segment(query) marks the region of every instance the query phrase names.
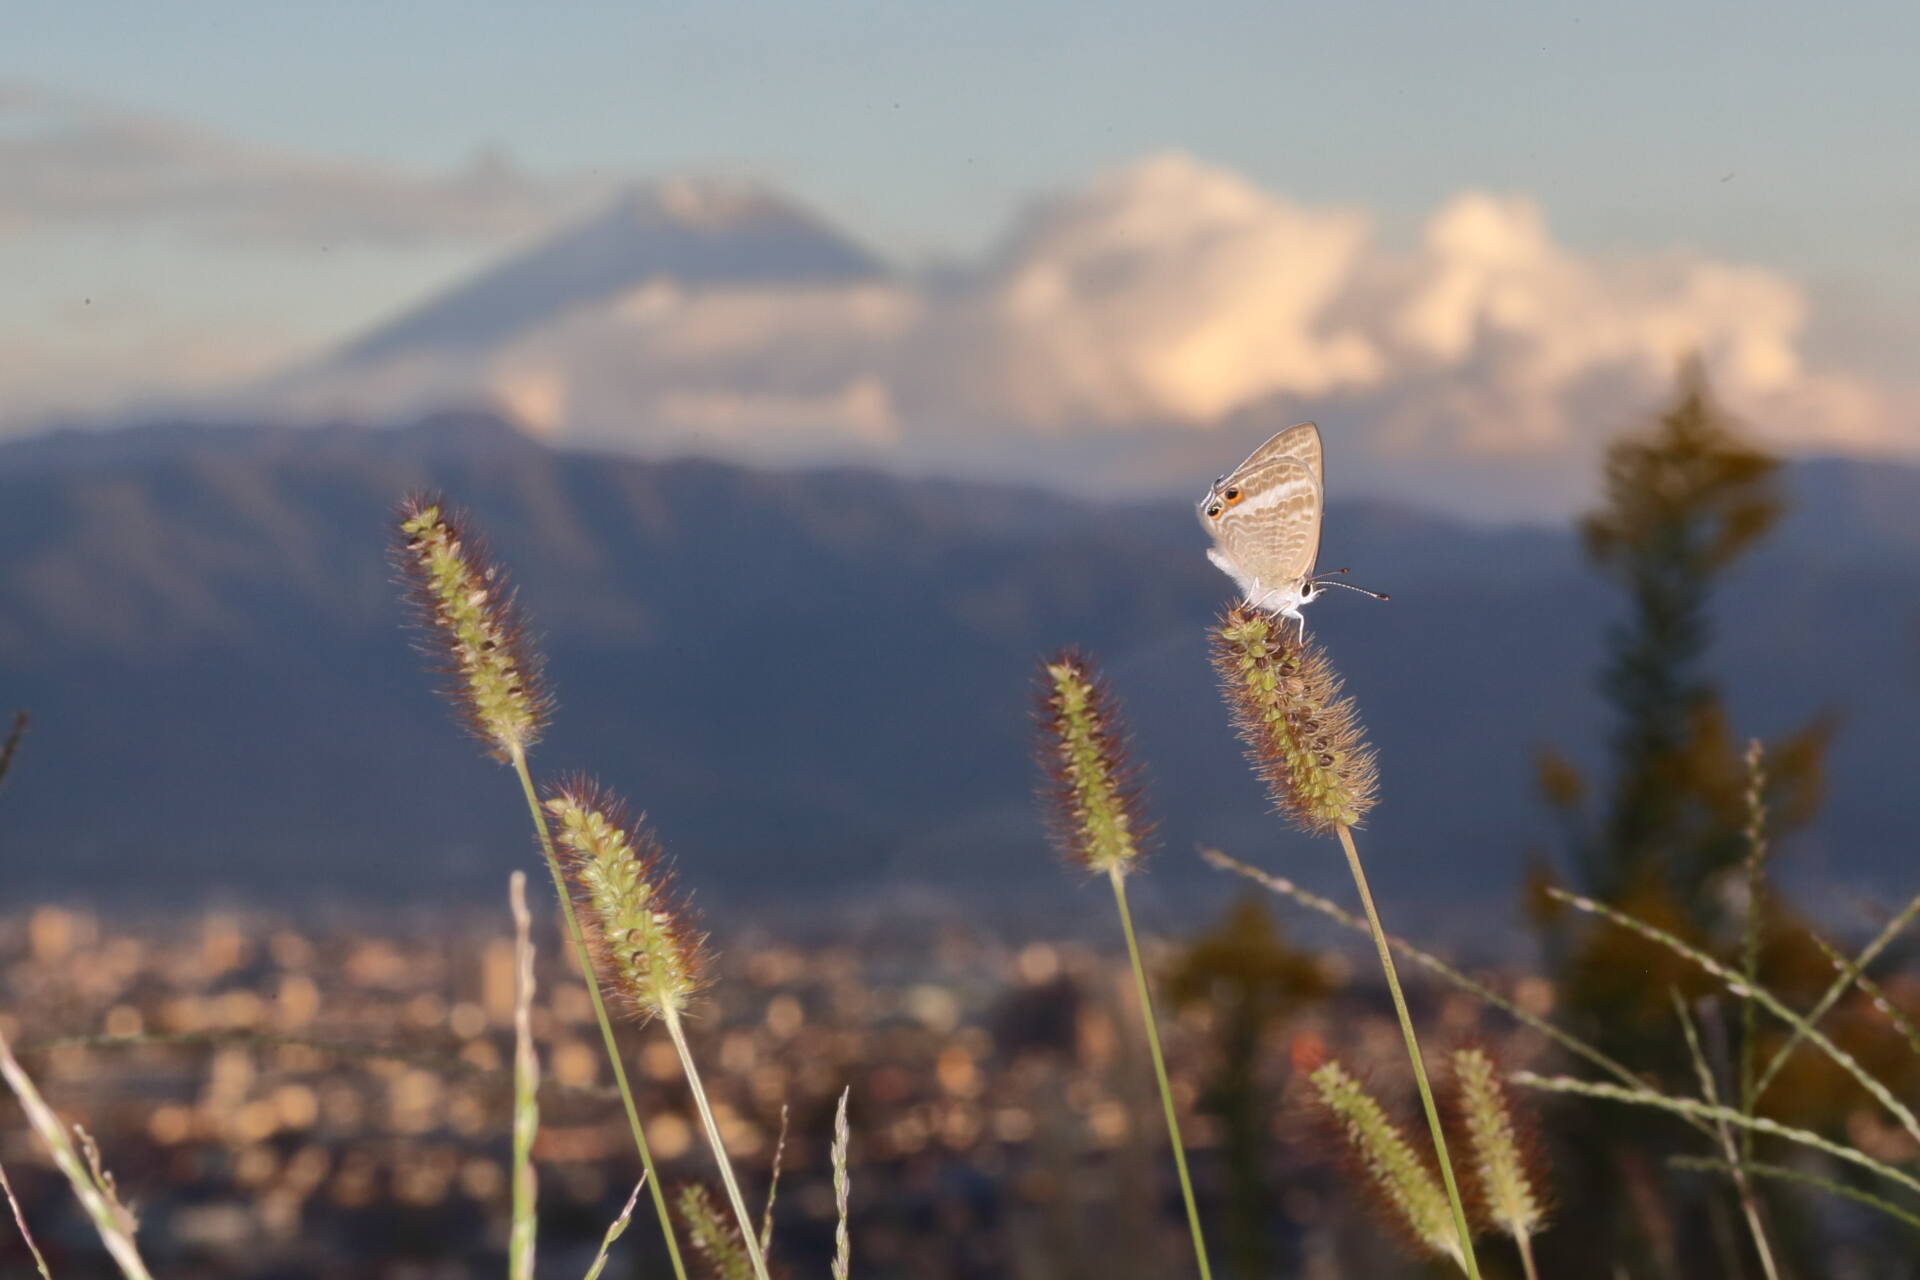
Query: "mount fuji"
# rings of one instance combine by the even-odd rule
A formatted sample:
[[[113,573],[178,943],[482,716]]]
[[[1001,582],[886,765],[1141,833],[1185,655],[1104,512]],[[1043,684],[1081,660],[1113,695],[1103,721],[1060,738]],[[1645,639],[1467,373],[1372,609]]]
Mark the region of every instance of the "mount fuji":
[[[683,287],[865,282],[885,279],[890,271],[879,259],[808,211],[759,185],[715,179],[675,178],[629,188],[596,216],[567,228],[365,335],[337,354],[337,365],[358,366],[428,352],[472,352],[509,342],[580,309],[603,305],[652,282],[671,281]]]
[[[395,423],[450,409],[496,412],[532,431],[654,455],[688,453],[776,460],[891,442],[896,417],[880,372],[885,348],[917,314],[915,295],[878,256],[815,214],[763,186],[727,179],[677,178],[631,187],[603,209],[363,334],[322,359],[289,371],[237,397],[240,414],[295,421],[340,420]]]

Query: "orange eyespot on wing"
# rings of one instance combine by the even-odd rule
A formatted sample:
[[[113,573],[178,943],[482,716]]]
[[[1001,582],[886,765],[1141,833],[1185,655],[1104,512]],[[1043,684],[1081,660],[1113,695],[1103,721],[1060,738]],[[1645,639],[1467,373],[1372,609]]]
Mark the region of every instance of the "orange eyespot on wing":
[[[1239,503],[1244,496],[1243,492],[1238,488],[1228,488],[1223,495],[1226,505],[1235,505]]]

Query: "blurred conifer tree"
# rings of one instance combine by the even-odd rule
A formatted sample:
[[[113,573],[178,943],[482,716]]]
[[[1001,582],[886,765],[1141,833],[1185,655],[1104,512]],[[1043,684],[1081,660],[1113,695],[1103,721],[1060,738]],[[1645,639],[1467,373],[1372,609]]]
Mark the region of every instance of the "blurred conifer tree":
[[[1575,888],[1739,965],[1741,933],[1752,910],[1763,928],[1760,979],[1792,1003],[1808,1004],[1832,972],[1807,943],[1805,925],[1777,900],[1747,903],[1743,896],[1748,816],[1745,738],[1734,731],[1710,665],[1712,599],[1730,569],[1764,540],[1785,511],[1777,460],[1751,444],[1713,398],[1698,363],[1683,365],[1673,399],[1648,429],[1621,437],[1606,453],[1602,502],[1580,525],[1588,560],[1627,595],[1627,613],[1611,632],[1600,684],[1613,715],[1607,779],[1594,786],[1559,752],[1542,752],[1538,776],[1544,796],[1564,820]],[[1670,1126],[1589,1110],[1566,1115],[1568,1147],[1579,1154],[1567,1190],[1588,1209],[1556,1239],[1573,1266],[1598,1255],[1658,1274],[1700,1274],[1698,1267],[1727,1267],[1725,1238],[1709,1243],[1694,1183],[1682,1187],[1660,1172],[1677,1136]],[[1592,1042],[1684,1093],[1696,1087],[1670,1002],[1675,989],[1691,1000],[1722,993],[1718,984],[1656,943],[1562,908],[1540,891],[1555,878],[1542,869],[1528,895],[1569,1017]],[[1824,716],[1769,745],[1765,754],[1767,835],[1772,841],[1809,821],[1821,802],[1824,756],[1833,723]],[[1828,1091],[1818,1106],[1831,1122],[1846,1090]]]
[[[1776,459],[1749,444],[1711,395],[1698,363],[1684,365],[1674,399],[1649,430],[1624,436],[1607,451],[1602,505],[1581,522],[1584,545],[1595,568],[1624,588],[1629,612],[1611,633],[1600,685],[1614,714],[1608,780],[1595,788],[1559,753],[1543,752],[1539,772],[1543,793],[1566,820],[1576,888],[1719,952],[1745,915],[1728,891],[1747,850],[1745,739],[1732,730],[1721,692],[1708,670],[1713,596],[1727,572],[1771,531],[1784,511]],[[1660,1040],[1670,1042],[1670,986],[1697,996],[1709,990],[1704,978],[1632,936],[1563,919],[1536,898],[1575,1007],[1608,1023],[1656,1023]],[[1807,823],[1818,808],[1831,721],[1822,717],[1769,746],[1765,757],[1770,838]]]

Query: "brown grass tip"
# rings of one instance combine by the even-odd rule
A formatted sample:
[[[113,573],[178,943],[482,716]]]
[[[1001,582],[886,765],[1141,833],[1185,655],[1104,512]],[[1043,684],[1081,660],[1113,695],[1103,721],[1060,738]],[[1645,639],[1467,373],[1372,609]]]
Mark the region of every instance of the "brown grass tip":
[[[1341,696],[1341,683],[1321,647],[1301,640],[1296,627],[1269,614],[1237,604],[1224,615],[1213,636],[1213,661],[1237,731],[1252,765],[1266,783],[1277,810],[1301,828],[1322,833],[1358,824],[1377,800],[1378,775],[1375,754],[1364,738],[1353,699]]]
[[[603,980],[629,1015],[643,1022],[671,1010],[682,1013],[705,984],[708,958],[693,908],[674,888],[674,877],[659,846],[640,820],[628,818],[625,804],[587,779],[572,779],[550,789],[544,806],[554,821],[554,838],[573,894],[581,927]]]
[[[408,585],[424,631],[433,638],[422,645],[451,679],[447,690],[473,734],[486,744],[495,758],[505,763],[537,742],[552,706],[543,681],[541,659],[530,643],[505,572],[490,558],[483,539],[437,495],[415,494],[404,500],[395,517],[394,561]]]
[[[1111,691],[1082,655],[1068,650],[1041,664],[1037,715],[1043,727],[1036,754],[1045,778],[1040,794],[1050,836],[1064,857],[1094,872],[1127,871],[1139,860],[1153,828],[1145,817],[1139,772],[1128,756],[1126,731]]]

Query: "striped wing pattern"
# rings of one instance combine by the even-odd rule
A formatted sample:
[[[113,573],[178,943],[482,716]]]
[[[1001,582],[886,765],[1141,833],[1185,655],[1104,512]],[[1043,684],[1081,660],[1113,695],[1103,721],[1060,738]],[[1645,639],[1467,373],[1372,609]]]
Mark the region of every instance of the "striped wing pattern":
[[[1318,554],[1322,509],[1322,486],[1313,463],[1298,457],[1267,453],[1272,441],[1228,479],[1245,493],[1243,501],[1223,514],[1214,527],[1221,550],[1242,578],[1272,589],[1305,578],[1313,569]],[[1313,434],[1313,460],[1318,461],[1318,432]]]
[[[1294,458],[1305,464],[1316,481],[1324,487],[1323,453],[1320,435],[1314,422],[1304,422],[1278,432],[1265,442],[1236,469],[1235,475],[1280,458]]]

